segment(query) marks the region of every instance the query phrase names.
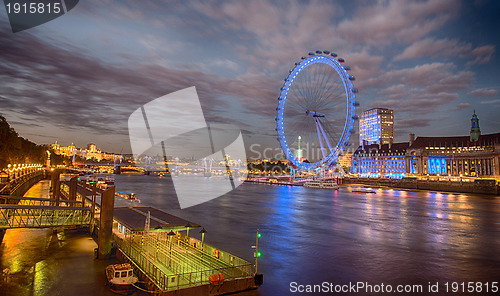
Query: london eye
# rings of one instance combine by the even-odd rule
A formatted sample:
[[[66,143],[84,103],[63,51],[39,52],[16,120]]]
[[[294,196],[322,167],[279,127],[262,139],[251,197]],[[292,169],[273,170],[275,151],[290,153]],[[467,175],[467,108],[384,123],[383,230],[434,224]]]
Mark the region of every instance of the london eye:
[[[359,104],[354,100],[358,91],[353,84],[355,77],[349,74],[350,67],[345,65],[344,59],[339,57],[334,52],[318,50],[302,57],[294,66],[286,77],[278,100],[276,126],[279,141],[284,154],[294,169],[313,170],[325,169],[336,165],[338,158],[348,144],[356,118],[355,109]]]

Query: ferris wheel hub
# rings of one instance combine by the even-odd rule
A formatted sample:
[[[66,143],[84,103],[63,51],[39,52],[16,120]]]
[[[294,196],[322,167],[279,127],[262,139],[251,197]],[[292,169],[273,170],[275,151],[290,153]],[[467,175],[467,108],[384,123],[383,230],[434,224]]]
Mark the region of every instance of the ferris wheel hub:
[[[321,113],[315,111],[307,110],[306,109],[306,114],[308,115],[312,115],[314,117],[325,117],[325,115]]]

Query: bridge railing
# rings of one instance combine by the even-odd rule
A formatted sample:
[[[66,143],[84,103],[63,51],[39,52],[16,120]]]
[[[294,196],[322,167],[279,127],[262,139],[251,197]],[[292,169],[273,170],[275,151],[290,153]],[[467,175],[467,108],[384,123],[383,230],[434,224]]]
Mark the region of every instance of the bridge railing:
[[[0,195],[0,204],[16,204],[22,206],[55,206],[57,201],[60,207],[77,207],[81,206],[81,201],[74,201],[61,199],[59,200],[48,198],[24,197],[16,196]]]
[[[12,180],[7,184],[9,185],[4,186],[0,192],[0,194],[7,195],[22,195],[33,185],[39,181],[44,177],[44,170],[39,170],[22,176]]]
[[[75,207],[64,207],[46,206],[28,205],[0,204],[0,229],[15,228],[42,228],[49,227],[72,226],[78,226],[89,225],[91,216],[89,208]]]

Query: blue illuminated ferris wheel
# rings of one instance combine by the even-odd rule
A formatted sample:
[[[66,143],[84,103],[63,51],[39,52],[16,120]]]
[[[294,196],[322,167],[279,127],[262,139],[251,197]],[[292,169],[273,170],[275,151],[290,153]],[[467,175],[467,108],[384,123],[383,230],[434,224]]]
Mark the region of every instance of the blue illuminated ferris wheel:
[[[358,91],[353,85],[355,77],[349,74],[350,67],[344,65],[344,60],[331,51],[322,51],[310,52],[308,56],[302,57],[301,61],[297,62],[286,78],[279,97],[276,117],[278,138],[285,156],[291,163],[292,167],[307,170],[312,170],[329,167],[337,164],[337,160],[347,145],[356,119],[355,108],[360,105],[355,101],[355,95]]]

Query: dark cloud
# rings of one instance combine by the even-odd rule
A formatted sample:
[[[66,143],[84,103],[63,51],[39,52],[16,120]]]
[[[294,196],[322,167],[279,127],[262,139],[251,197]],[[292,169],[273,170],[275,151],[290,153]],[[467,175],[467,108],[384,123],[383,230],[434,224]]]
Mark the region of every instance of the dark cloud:
[[[481,84],[482,88],[471,91],[471,87],[485,75],[495,76],[475,69],[495,62],[495,41],[490,39],[474,42],[443,30],[457,23],[463,12],[462,4],[450,0],[357,2],[343,5],[321,1],[289,1],[285,2],[261,1],[189,1],[170,3],[155,1],[124,1],[107,0],[97,3],[81,3],[61,21],[74,27],[59,31],[49,26],[47,32],[42,28],[13,35],[5,23],[0,23],[0,104],[3,113],[10,114],[20,124],[19,115],[34,119],[39,125],[70,132],[67,138],[81,136],[72,132],[80,130],[93,135],[119,135],[126,142],[128,116],[142,105],[160,96],[191,86],[196,86],[206,119],[211,122],[235,124],[249,135],[253,133],[274,138],[275,108],[283,80],[300,57],[318,49],[332,49],[345,59],[356,79],[354,85],[361,90],[357,97],[364,107],[386,107],[415,122],[403,121],[403,128],[414,126],[426,129],[417,122],[437,122],[439,110],[460,110],[469,106],[460,98],[465,93],[473,97],[495,97],[498,93],[496,85]],[[172,107],[182,107],[182,102],[175,102]],[[82,41],[67,34],[79,35]],[[109,7],[116,8],[110,14]]]

